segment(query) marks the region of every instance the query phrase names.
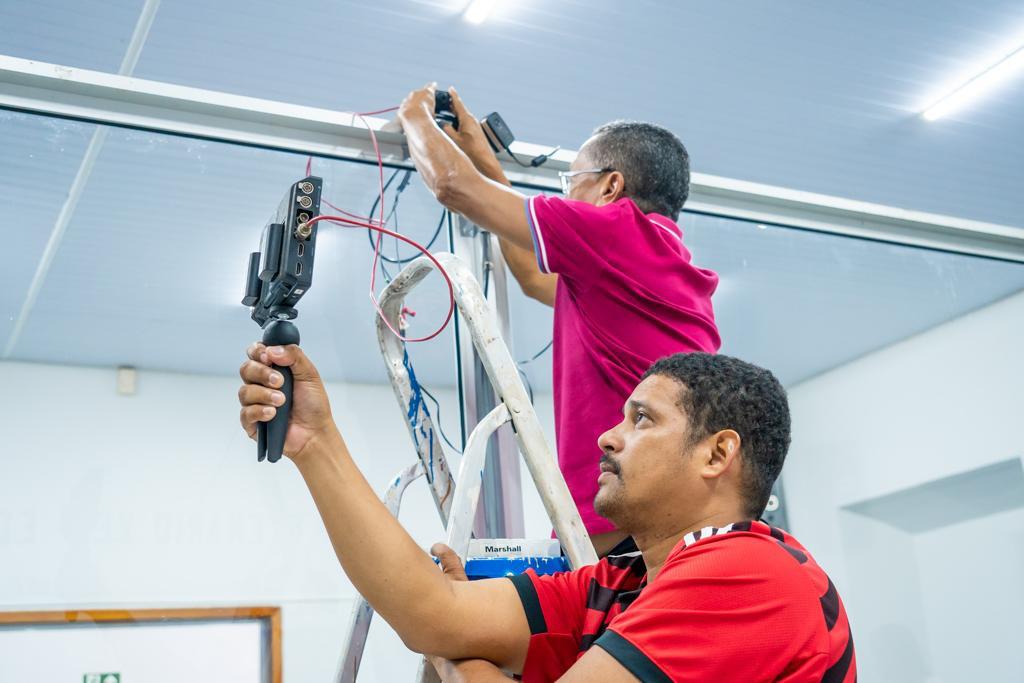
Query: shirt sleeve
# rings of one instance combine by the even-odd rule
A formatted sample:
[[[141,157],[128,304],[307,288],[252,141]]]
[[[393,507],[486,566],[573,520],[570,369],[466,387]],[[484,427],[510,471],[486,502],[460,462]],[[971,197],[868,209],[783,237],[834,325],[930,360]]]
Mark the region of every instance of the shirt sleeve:
[[[717,539],[690,548],[671,559],[629,608],[610,622],[608,630],[594,642],[642,681],[667,681],[682,680],[698,682],[766,680],[771,672],[781,673],[809,652],[809,659],[797,666],[821,667],[826,656],[815,651],[817,621],[822,620],[809,601],[806,582],[790,557],[760,540],[746,541],[734,538],[724,542]]]
[[[586,588],[594,571],[594,566],[587,566],[574,571],[538,576],[532,569],[510,578],[518,592],[530,628],[531,636],[523,673],[523,681],[554,681],[571,668],[579,655],[583,622],[586,609]]]
[[[599,207],[583,202],[555,197],[539,195],[526,199],[526,211],[534,242],[534,249],[540,270],[546,273],[558,273],[580,284],[588,284],[601,274],[608,250],[629,237],[621,233],[634,223],[630,220],[622,220],[622,212],[632,209],[624,203],[617,203]]]

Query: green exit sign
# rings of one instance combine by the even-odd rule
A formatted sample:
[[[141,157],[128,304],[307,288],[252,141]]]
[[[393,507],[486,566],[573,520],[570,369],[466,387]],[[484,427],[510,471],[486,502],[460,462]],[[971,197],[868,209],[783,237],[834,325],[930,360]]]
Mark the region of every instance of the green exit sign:
[[[118,673],[89,673],[83,675],[83,683],[121,683],[121,675]]]

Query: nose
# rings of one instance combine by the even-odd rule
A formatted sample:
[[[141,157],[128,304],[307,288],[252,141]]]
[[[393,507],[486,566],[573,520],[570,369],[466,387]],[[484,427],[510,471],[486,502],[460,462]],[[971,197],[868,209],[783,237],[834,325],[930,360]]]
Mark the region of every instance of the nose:
[[[613,454],[621,451],[623,447],[622,439],[619,430],[620,424],[606,431],[600,435],[597,442],[602,451],[606,453]]]

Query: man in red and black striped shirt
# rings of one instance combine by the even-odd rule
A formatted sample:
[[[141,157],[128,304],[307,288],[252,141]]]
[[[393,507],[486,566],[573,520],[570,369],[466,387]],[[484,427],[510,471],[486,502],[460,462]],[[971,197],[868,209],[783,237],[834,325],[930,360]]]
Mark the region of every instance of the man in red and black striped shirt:
[[[653,364],[625,404],[623,420],[600,437],[601,459],[595,509],[631,535],[634,545],[621,546],[595,565],[560,574],[465,582],[445,579],[379,501],[354,464],[332,419],[323,387],[311,363],[297,347],[270,349],[254,344],[242,369],[242,424],[249,434],[274,414],[276,378],[270,364],[292,366],[295,381],[294,406],[284,452],[297,464],[318,506],[341,564],[355,586],[413,650],[430,654],[445,681],[502,681],[510,671],[529,681],[759,681],[851,683],[857,679],[853,643],[845,610],[831,581],[794,538],[757,520],[779,473],[789,444],[789,411],[784,391],[771,372],[727,356],[698,353],[672,355]],[[456,569],[446,551],[439,551],[447,571]]]

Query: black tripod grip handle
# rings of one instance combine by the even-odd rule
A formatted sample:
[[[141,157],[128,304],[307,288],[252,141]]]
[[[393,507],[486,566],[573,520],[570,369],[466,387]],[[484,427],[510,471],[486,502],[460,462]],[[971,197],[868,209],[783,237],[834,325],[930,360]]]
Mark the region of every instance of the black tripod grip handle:
[[[267,423],[263,422],[259,422],[257,425],[257,442],[258,462],[261,462],[266,459],[267,449]]]
[[[279,390],[285,395],[285,402],[277,408],[275,416],[269,421],[258,425],[257,445],[258,449],[258,461],[268,460],[273,463],[281,459],[289,425],[293,394],[293,374],[290,368],[273,365],[273,369],[282,374],[283,382]],[[278,320],[270,323],[264,330],[263,343],[269,346],[299,344],[299,333],[294,324],[286,320]]]
[[[281,458],[289,424],[293,393],[293,375],[290,367],[284,367],[273,365],[274,369],[282,374],[283,382],[279,390],[285,395],[285,403],[278,407],[275,416],[266,423],[266,457],[271,462],[277,462]]]

